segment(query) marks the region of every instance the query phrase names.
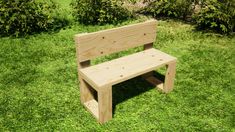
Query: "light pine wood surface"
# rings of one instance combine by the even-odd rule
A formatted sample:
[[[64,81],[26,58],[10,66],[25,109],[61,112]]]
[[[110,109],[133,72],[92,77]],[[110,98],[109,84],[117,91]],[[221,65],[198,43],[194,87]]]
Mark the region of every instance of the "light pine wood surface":
[[[75,36],[76,47],[76,51],[78,66],[79,83],[80,91],[80,96],[81,102],[92,114],[100,123],[104,123],[112,119],[112,86],[116,84],[141,75],[145,79],[149,82],[157,87],[166,93],[170,92],[173,89],[174,79],[176,71],[176,58],[165,53],[159,50],[153,48],[153,44],[155,40],[156,36],[156,20],[150,20],[145,22],[102,31],[92,33],[88,33],[80,34]],[[131,48],[137,47],[138,46],[144,46],[144,51],[133,54],[119,58],[93,66],[90,65],[90,60],[96,58],[100,56],[106,55],[124,50]],[[166,66],[167,68],[164,82],[159,81],[158,79],[153,76],[153,71],[159,68]]]
[[[77,44],[77,48],[79,60],[80,62],[96,58],[97,57],[117,52],[131,48],[154,42],[156,37],[156,20],[150,20],[148,21],[143,23],[130,25],[112,29],[91,33],[79,34],[75,36],[75,40]]]
[[[166,64],[176,60],[176,58],[169,55],[156,49],[152,48],[147,50],[126,56],[110,61],[93,66],[86,68],[80,70],[80,75],[91,84],[93,84],[95,87],[100,88],[105,87],[109,85],[114,85],[134,77],[138,76],[156,69],[159,67],[166,65]]]

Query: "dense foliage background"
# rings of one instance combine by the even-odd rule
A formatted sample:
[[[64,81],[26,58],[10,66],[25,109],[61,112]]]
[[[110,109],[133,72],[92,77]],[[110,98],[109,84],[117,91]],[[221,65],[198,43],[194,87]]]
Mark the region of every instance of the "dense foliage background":
[[[43,0],[39,1],[33,0],[0,0],[0,35],[6,36],[7,35],[20,36],[28,34],[37,33],[43,31],[50,31],[53,29],[59,28],[64,26],[67,24],[66,20],[63,20],[58,12],[58,5],[51,0]]]
[[[148,4],[145,8],[141,10],[141,12],[146,14],[150,14],[155,17],[171,17],[186,20],[189,18],[189,20],[193,23],[195,23],[197,28],[199,29],[208,30],[212,30],[221,33],[229,34],[235,31],[235,1],[233,0],[145,0]]]
[[[144,8],[143,12],[145,13],[149,13],[153,15],[155,17],[165,16],[169,17],[180,18],[184,18],[184,19],[188,16],[186,15],[191,15],[193,11],[192,10],[192,0],[146,0],[146,1],[148,5]]]
[[[224,34],[232,34],[235,30],[235,0],[73,0],[70,5],[71,5],[69,14],[72,14],[74,21],[88,25],[112,23],[119,23],[131,18],[136,17],[138,13],[151,15],[156,18],[164,17],[180,19],[195,24],[197,29],[209,31],[213,31]],[[17,36],[21,36],[29,34],[39,33],[43,31],[52,31],[56,29],[59,29],[69,24],[67,16],[63,14],[60,7],[52,0],[0,0],[0,36],[6,36],[10,35]],[[143,7],[140,8],[134,13],[127,8],[131,3],[142,3]]]
[[[207,29],[211,29],[217,31],[221,33],[230,33],[234,31],[235,31],[235,1],[233,0],[207,0],[202,4],[201,9],[199,13],[194,15],[194,20],[196,21],[197,27],[197,28],[205,30]]]
[[[122,7],[123,3],[123,1],[117,0],[76,0],[71,3],[74,10],[73,9],[73,14],[75,17],[75,19],[81,23],[86,24],[99,24],[112,23],[116,23],[121,21],[126,20],[131,17],[131,14],[126,8]]]

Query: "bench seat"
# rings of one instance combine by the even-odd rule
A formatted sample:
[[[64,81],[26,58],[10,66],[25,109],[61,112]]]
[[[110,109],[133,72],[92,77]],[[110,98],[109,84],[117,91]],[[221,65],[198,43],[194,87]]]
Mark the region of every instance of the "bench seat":
[[[162,92],[167,93],[171,92],[173,89],[176,70],[176,58],[158,50],[154,49],[153,45],[156,39],[156,27],[157,25],[156,20],[148,20],[148,21],[136,24],[129,25],[116,28],[99,31],[98,32],[86,33],[75,35],[76,48],[76,52],[78,65],[78,71],[80,94],[80,98],[81,102],[85,107],[89,111],[94,115],[100,123],[104,123],[112,119],[113,115],[112,98],[112,89],[114,85],[133,78],[139,76],[150,83]],[[92,59],[103,56],[137,47],[143,46],[143,51],[126,56],[115,59],[99,64],[91,66]],[[155,74],[155,70],[162,67],[166,67],[166,71],[164,77],[160,80]]]
[[[116,59],[96,65],[85,68],[79,70],[80,74],[84,80],[86,80],[94,89],[98,90],[101,88],[108,87],[106,86],[111,86],[124,81],[154,70],[171,62],[176,61],[176,58],[158,50],[153,48],[146,50],[133,54]]]

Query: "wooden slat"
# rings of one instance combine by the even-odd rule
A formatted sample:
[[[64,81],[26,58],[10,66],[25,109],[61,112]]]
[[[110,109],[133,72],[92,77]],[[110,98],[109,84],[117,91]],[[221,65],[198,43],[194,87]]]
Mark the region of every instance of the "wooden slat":
[[[144,79],[147,81],[158,88],[158,89],[163,90],[164,86],[164,82],[163,82],[155,77],[154,76],[150,76]]]
[[[89,111],[93,114],[93,116],[97,118],[98,120],[99,118],[98,106],[98,102],[96,100],[92,99],[92,100],[85,102],[84,105],[88,110]]]
[[[169,55],[165,53],[155,49],[151,49],[140,52],[127,56],[122,57],[117,59],[86,68],[80,70],[80,75],[82,75],[85,80],[89,82],[88,83],[93,85],[97,87],[98,88],[102,87],[109,86],[116,84],[129,79],[143,74],[154,70],[157,68],[162,66],[172,61],[176,61],[176,58]]]
[[[78,59],[80,62],[96,58],[97,57],[117,52],[142,45],[152,43],[155,41],[156,35],[156,20],[150,20],[145,22],[117,28],[90,33],[83,34],[79,34],[75,36],[75,40],[77,45],[77,53]]]
[[[83,80],[79,72],[78,73],[79,80],[80,94],[80,98],[82,103],[86,102],[90,100],[94,99],[94,94],[95,92],[93,88],[87,83],[86,83],[84,79]],[[90,61],[83,61],[85,62],[78,63],[78,69],[83,69],[81,68],[89,67],[90,65]]]

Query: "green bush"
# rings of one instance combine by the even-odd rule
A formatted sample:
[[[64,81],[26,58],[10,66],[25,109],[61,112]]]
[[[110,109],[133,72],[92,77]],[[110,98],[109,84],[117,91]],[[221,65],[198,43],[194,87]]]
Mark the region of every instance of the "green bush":
[[[192,0],[147,0],[148,4],[148,6],[140,12],[151,14],[155,17],[170,17],[181,18],[185,18],[189,15],[191,15],[193,10],[192,7]]]
[[[125,20],[131,17],[131,13],[126,9],[123,7],[122,6],[123,2],[119,0],[74,0],[71,4],[74,10],[73,9],[73,14],[76,20],[81,23],[86,24],[99,24],[112,23],[116,23],[120,21]]]
[[[186,20],[185,18],[193,18],[194,22],[196,23],[196,27],[199,29],[206,30],[212,30],[217,31],[221,33],[230,33],[234,31],[235,31],[235,0],[145,0],[149,4],[140,12],[153,15],[155,17],[171,17],[178,18]]]
[[[55,16],[55,8],[57,8],[57,5],[53,2],[51,0],[47,1],[23,0],[0,0],[0,33],[1,37],[2,35],[6,36],[7,35],[20,36],[28,34],[38,33],[38,32],[51,30],[53,28],[59,28],[57,27],[59,26],[55,25],[57,21],[56,17]],[[57,19],[60,21],[61,21],[61,19]]]
[[[194,15],[194,19],[196,22],[198,30],[199,29],[204,29],[202,30],[209,29],[214,30],[219,32],[222,33],[229,33],[235,31],[235,1],[227,0],[207,0],[202,6],[202,8],[199,13]]]

